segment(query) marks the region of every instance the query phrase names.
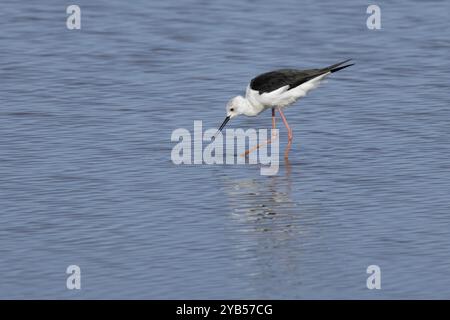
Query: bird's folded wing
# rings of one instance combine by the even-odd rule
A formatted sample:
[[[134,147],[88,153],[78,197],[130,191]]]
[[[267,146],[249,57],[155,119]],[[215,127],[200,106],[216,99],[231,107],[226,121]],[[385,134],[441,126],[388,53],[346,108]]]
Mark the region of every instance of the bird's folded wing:
[[[322,69],[299,70],[291,69],[282,69],[262,74],[253,79],[250,83],[251,89],[258,91],[260,94],[272,92],[283,87],[287,86],[287,90],[297,87],[303,83],[323,74],[329,72]]]

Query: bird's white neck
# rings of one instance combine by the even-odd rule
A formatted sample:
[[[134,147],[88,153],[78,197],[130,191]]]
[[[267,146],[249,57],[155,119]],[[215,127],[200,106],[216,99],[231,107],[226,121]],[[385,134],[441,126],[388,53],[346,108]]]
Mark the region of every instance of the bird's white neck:
[[[255,116],[257,115],[264,110],[264,107],[262,105],[258,105],[252,104],[252,103],[249,99],[245,98],[244,98],[241,103],[240,110],[241,108],[241,113],[247,116]]]

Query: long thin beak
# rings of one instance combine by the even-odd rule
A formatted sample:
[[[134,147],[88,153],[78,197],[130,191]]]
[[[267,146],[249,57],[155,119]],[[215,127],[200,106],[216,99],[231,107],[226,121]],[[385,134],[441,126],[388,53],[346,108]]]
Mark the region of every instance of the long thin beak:
[[[230,116],[227,116],[219,128],[217,132],[214,137],[215,138],[219,132],[223,131],[222,130],[230,119],[231,119]]]

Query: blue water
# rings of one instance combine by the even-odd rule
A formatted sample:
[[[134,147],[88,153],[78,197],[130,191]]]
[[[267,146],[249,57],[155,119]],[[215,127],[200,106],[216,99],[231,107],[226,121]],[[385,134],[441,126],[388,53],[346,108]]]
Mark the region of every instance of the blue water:
[[[70,3],[49,0],[30,2],[2,1],[0,21],[0,298],[179,298],[450,298],[450,152],[450,38],[450,1],[376,1],[381,9],[381,31],[366,28],[366,1],[193,1],[160,1],[76,0],[82,11],[81,30],[67,30],[65,9]],[[204,129],[217,127],[224,118],[227,99],[242,93],[251,77],[279,67],[317,68],[337,62],[352,57],[357,65],[332,75],[326,83],[285,112],[295,135],[289,163],[282,162],[278,176],[260,176],[258,165],[174,165],[169,156],[175,143],[170,141],[172,131],[178,128],[193,130],[193,120],[203,120]],[[230,128],[270,128],[269,111],[256,118],[238,118],[229,123]],[[66,290],[66,268],[73,263],[81,267],[81,290]],[[366,289],[366,267],[373,264],[381,266],[381,290]],[[281,147],[286,145],[286,130],[281,130]]]

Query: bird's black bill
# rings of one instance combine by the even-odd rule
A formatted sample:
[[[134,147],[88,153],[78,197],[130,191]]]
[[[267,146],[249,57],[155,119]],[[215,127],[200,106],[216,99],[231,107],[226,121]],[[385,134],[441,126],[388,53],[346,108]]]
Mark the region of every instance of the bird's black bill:
[[[227,116],[221,125],[218,130],[212,138],[212,141],[213,139],[214,141],[217,136],[222,130],[230,119],[230,118],[231,117]]]
[[[217,136],[218,133],[222,131],[222,130],[230,119],[230,116],[227,116],[219,128],[215,136]]]

